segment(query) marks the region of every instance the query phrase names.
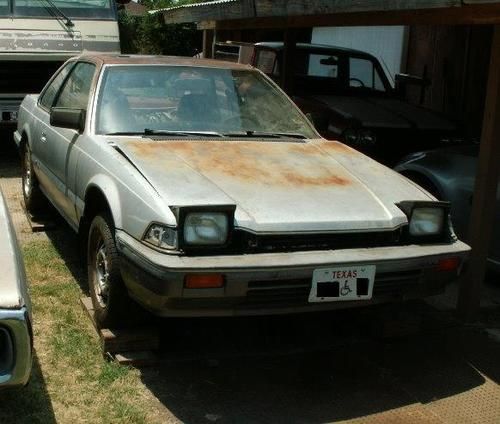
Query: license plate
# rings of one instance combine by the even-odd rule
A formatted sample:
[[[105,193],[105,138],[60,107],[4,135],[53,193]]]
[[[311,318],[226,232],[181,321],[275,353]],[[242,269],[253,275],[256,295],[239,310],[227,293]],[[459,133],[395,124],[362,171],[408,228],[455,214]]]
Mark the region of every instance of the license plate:
[[[309,297],[309,302],[325,302],[340,301],[363,300],[371,299],[373,290],[376,269],[376,265],[363,265],[359,266],[330,268],[317,269],[313,271],[312,285]]]

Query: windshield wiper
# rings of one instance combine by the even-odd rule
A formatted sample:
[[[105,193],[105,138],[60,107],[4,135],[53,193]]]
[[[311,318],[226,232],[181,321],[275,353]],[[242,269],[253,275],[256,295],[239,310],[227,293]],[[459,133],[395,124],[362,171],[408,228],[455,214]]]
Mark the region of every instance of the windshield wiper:
[[[74,27],[74,24],[70,18],[57,6],[51,1],[53,0],[38,0],[42,2],[44,1],[49,4],[50,8],[54,11],[61,17],[65,20],[64,25],[65,23],[66,27],[70,28]]]
[[[218,137],[253,138],[259,138],[282,139],[290,138],[295,139],[306,139],[307,137],[299,133],[277,132],[246,131],[236,132],[220,133],[212,131],[192,131],[170,130],[160,130],[145,128],[143,132],[139,131],[121,131],[104,134],[110,136],[126,136],[130,135],[155,136],[192,137],[192,136],[201,137]]]
[[[191,136],[208,137],[223,137],[223,135],[217,132],[207,131],[187,131],[165,130],[157,130],[145,128],[143,135],[155,135],[178,136],[183,136],[187,137]]]
[[[307,138],[303,135],[298,133],[280,132],[270,132],[256,131],[250,130],[248,131],[236,132],[224,133],[223,135],[227,137],[231,137],[254,138],[272,138],[279,139],[286,138],[303,139]]]
[[[124,136],[143,135],[143,133],[142,132],[134,131],[120,131],[116,132],[113,132],[104,134],[104,135],[109,136]]]
[[[145,128],[143,132],[139,131],[122,131],[107,133],[104,135],[113,136],[131,136],[135,135],[150,136],[155,135],[164,136],[187,137],[197,136],[198,137],[223,137],[223,135],[219,133],[215,132],[203,131],[186,131],[164,130],[157,130]]]

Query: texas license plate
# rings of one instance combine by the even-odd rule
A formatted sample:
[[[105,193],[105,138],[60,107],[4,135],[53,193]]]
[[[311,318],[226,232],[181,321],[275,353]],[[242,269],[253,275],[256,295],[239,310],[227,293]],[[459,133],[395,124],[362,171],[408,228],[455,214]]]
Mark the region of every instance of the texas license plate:
[[[339,301],[362,300],[371,299],[373,290],[376,269],[376,265],[364,265],[359,266],[315,269],[313,273],[312,284],[311,290],[309,296],[309,302],[326,302]]]

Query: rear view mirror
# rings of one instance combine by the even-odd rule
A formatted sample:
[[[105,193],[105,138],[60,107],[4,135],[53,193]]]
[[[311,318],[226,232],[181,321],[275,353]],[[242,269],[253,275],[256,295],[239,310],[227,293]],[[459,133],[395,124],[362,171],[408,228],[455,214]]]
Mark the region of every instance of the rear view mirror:
[[[333,66],[338,65],[338,59],[335,57],[331,56],[331,57],[325,59],[321,59],[320,62],[321,65],[328,65]]]
[[[55,107],[51,109],[50,116],[50,125],[58,127],[72,129],[76,130],[80,133],[84,132],[86,111],[82,109],[62,108]]]

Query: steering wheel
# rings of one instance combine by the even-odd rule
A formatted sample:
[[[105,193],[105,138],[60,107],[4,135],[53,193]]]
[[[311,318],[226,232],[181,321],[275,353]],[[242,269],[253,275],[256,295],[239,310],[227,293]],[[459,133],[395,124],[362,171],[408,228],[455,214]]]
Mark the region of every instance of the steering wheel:
[[[349,78],[349,82],[350,84],[352,80],[353,81],[359,84],[358,88],[359,87],[365,87],[365,85],[363,81],[357,78]],[[351,84],[348,85],[352,86]]]

